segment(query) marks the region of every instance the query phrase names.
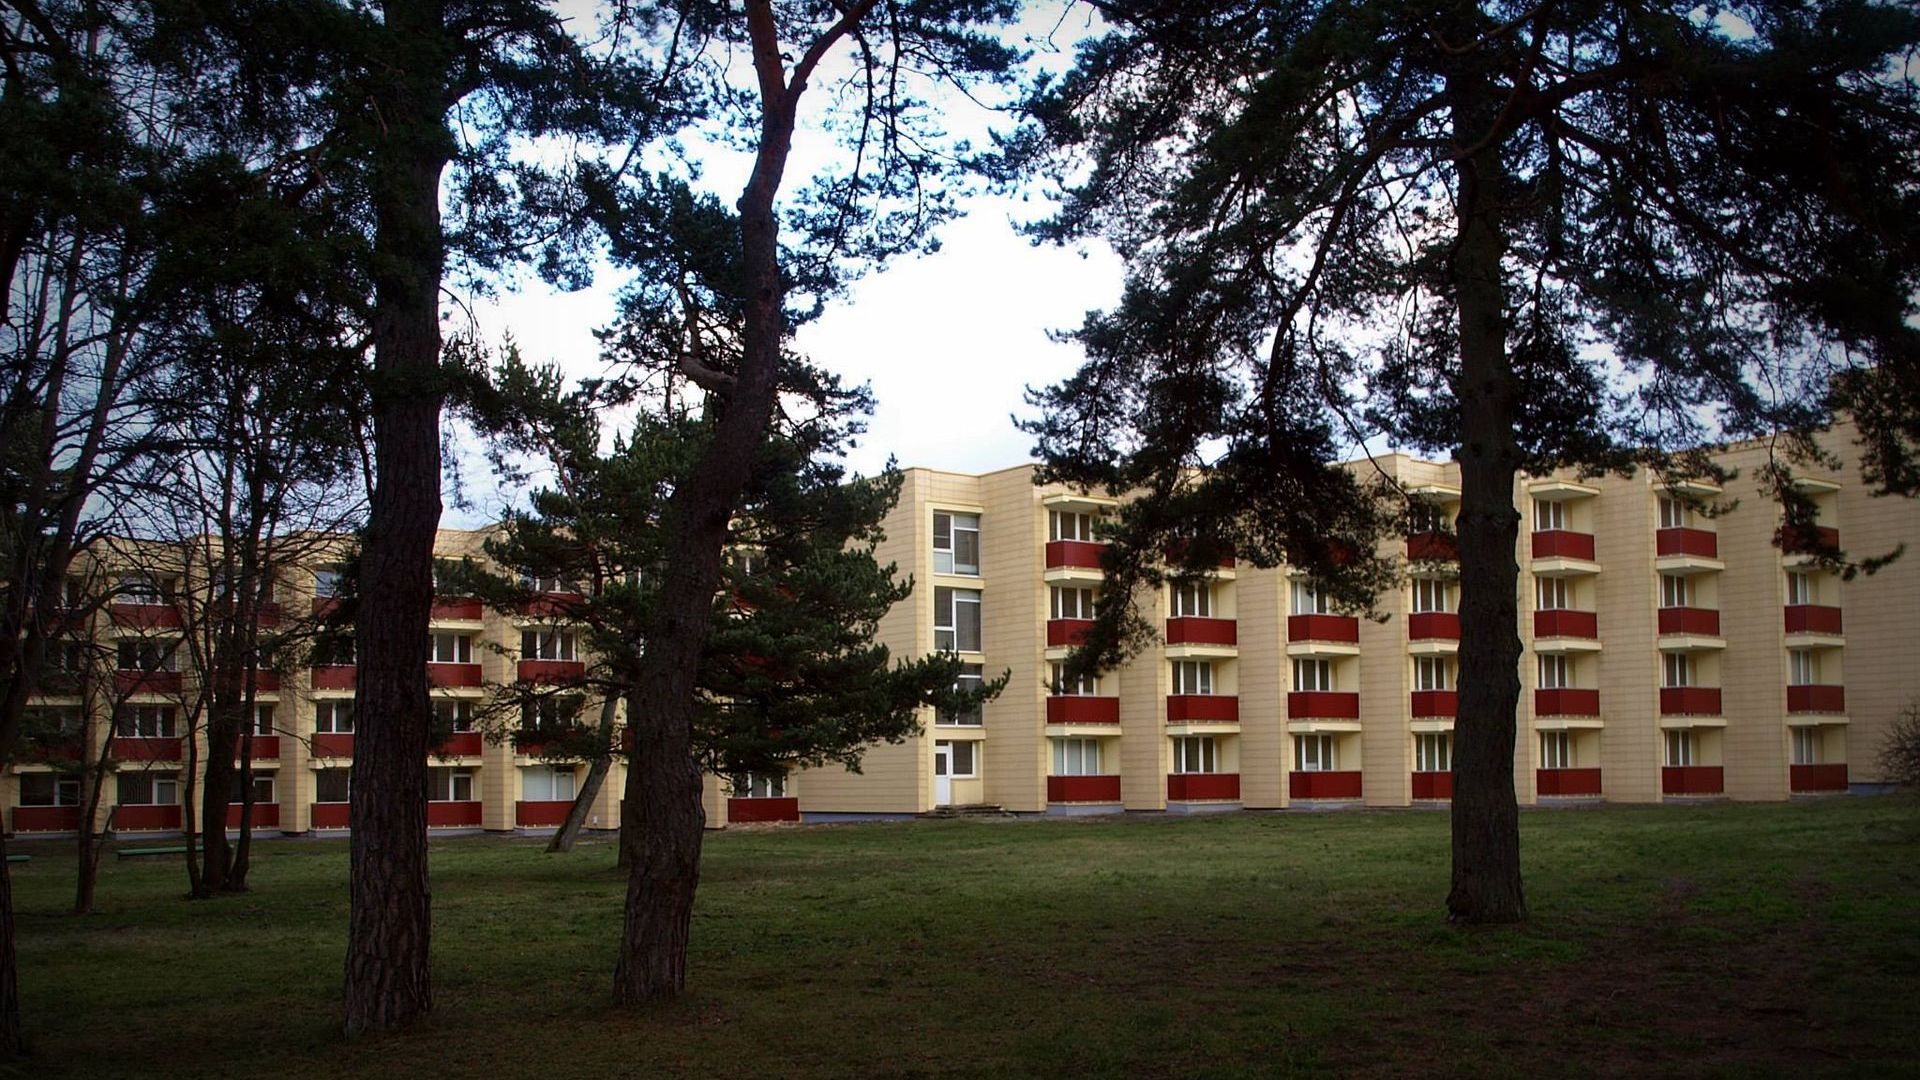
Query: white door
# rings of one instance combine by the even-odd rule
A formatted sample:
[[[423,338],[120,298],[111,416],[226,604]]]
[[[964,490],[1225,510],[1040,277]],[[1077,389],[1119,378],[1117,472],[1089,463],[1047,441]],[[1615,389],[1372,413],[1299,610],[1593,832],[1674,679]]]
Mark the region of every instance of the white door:
[[[936,743],[934,751],[934,802],[936,806],[952,806],[951,745],[947,743]]]

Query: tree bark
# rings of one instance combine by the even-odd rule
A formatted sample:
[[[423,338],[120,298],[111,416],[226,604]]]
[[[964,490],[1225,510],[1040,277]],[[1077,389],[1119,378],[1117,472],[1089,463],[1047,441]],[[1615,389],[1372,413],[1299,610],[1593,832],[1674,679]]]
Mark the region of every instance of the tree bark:
[[[1494,99],[1484,77],[1472,72],[1449,79],[1456,143],[1488,147],[1459,162],[1458,236],[1450,271],[1458,306],[1461,362],[1455,393],[1460,409],[1461,510],[1458,531],[1461,574],[1459,704],[1453,746],[1452,873],[1447,905],[1449,920],[1471,923],[1513,922],[1525,919],[1513,766],[1520,689],[1516,549],[1520,521],[1512,502],[1519,460],[1515,382],[1508,353],[1502,258],[1506,244],[1500,220],[1506,187],[1496,140],[1481,138],[1494,120],[1485,103]]]
[[[226,811],[232,799],[235,764],[234,746],[239,734],[239,725],[232,713],[238,707],[228,699],[231,690],[216,687],[208,705],[206,767],[202,781],[201,820],[203,863],[195,896],[203,898],[229,891],[232,851],[225,834]],[[217,665],[212,675],[215,679],[228,678],[234,674]]]
[[[684,989],[692,910],[698,879],[705,820],[700,798],[700,775],[690,747],[691,725],[648,724],[637,737],[629,767],[620,843],[628,848],[628,886],[622,944],[615,971],[616,998],[623,1005],[639,1005],[676,996]]]
[[[598,797],[610,768],[615,715],[619,698],[610,694],[603,704],[597,730],[600,746],[605,749],[590,763],[589,771],[565,819],[545,849],[547,853],[567,853],[571,851],[591,809]]]

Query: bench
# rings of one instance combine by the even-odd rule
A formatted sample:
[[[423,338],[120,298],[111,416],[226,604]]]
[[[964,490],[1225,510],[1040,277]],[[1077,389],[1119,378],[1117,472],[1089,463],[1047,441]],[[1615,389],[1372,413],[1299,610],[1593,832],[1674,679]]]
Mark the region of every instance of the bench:
[[[186,845],[175,846],[144,848],[129,848],[117,849],[115,853],[117,857],[121,859],[168,855],[183,855],[188,853],[189,849]]]
[[[32,856],[28,854],[10,854],[5,857],[6,863],[27,863],[32,861]]]

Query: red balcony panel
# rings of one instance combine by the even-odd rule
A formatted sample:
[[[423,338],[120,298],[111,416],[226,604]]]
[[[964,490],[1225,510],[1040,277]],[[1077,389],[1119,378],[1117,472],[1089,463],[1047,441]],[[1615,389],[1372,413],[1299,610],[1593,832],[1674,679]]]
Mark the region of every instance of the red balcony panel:
[[[21,760],[34,762],[81,761],[85,755],[78,736],[69,734],[39,738],[29,738],[22,749]]]
[[[1238,699],[1235,695],[1176,695],[1167,696],[1167,718],[1169,723],[1239,722]]]
[[[272,760],[280,757],[280,740],[278,735],[271,736],[255,735],[252,739],[252,756],[254,760]],[[237,762],[243,751],[244,739],[236,739],[234,753]]]
[[[1564,637],[1569,638],[1598,639],[1596,612],[1569,609],[1554,609],[1534,611],[1534,634],[1536,638]]]
[[[271,629],[279,626],[283,617],[283,609],[278,603],[266,602],[257,606],[255,622],[257,627],[265,629]]]
[[[1410,640],[1418,641],[1429,640],[1459,640],[1460,634],[1459,614],[1450,612],[1422,612],[1410,614],[1408,622]]]
[[[346,802],[328,803],[316,803],[311,804],[311,814],[310,823],[312,828],[348,828],[350,823],[349,814],[351,804]]]
[[[111,754],[117,760],[135,762],[147,761],[158,762],[169,762],[182,760],[182,740],[178,738],[153,738],[116,736],[112,739]]]
[[[181,616],[176,607],[166,604],[150,604],[116,603],[109,606],[111,620],[115,626],[132,629],[178,629],[181,625]]]
[[[565,617],[577,610],[585,600],[585,595],[577,593],[549,593],[532,599],[521,604],[519,608],[521,614],[542,617]]]
[[[1186,552],[1188,548],[1185,541],[1168,544],[1163,551],[1167,563],[1176,565],[1184,562]],[[1217,561],[1218,567],[1224,569],[1234,568],[1236,564],[1235,556],[1230,552],[1220,556]]]
[[[1656,552],[1658,556],[1694,556],[1706,558],[1717,558],[1717,534],[1707,529],[1684,528],[1663,528],[1656,531]]]
[[[280,806],[276,803],[255,803],[252,809],[252,828],[278,828],[280,823]],[[227,828],[240,829],[243,806],[237,802],[229,805],[225,823]]]
[[[1595,689],[1552,688],[1535,690],[1535,713],[1540,716],[1599,716],[1599,691]]]
[[[1563,530],[1542,530],[1531,533],[1531,552],[1534,559],[1563,558],[1591,561],[1595,558],[1595,543],[1593,534]]]
[[[1046,698],[1046,715],[1048,724],[1117,724],[1119,720],[1119,698],[1113,697],[1063,695],[1053,695]]]
[[[1074,646],[1081,644],[1092,625],[1092,620],[1080,619],[1050,619],[1047,624],[1047,643],[1049,647]]]
[[[576,681],[584,677],[584,662],[575,660],[520,660],[516,671],[520,681],[538,683],[564,683]]]
[[[143,694],[162,695],[175,695],[181,692],[183,679],[180,672],[154,671],[149,672],[133,671],[116,671],[115,676],[115,687],[117,692],[123,696]]]
[[[435,620],[458,621],[478,621],[483,618],[484,610],[481,600],[470,598],[439,598],[434,601],[431,607],[431,618]]]
[[[1787,687],[1787,708],[1790,713],[1837,713],[1845,711],[1845,687],[1840,685],[1793,685]]]
[[[534,801],[516,801],[516,823],[522,827],[556,827],[563,824],[572,804],[572,800]]]
[[[1458,557],[1457,539],[1451,535],[1434,532],[1423,532],[1410,535],[1407,539],[1407,558],[1413,561],[1457,561]]]
[[[1416,800],[1438,800],[1451,799],[1453,792],[1452,772],[1448,771],[1442,772],[1412,772],[1411,777],[1411,797]]]
[[[1290,718],[1337,719],[1359,719],[1359,694],[1350,692],[1307,691],[1288,693],[1288,713]]]
[[[1289,641],[1313,641],[1358,644],[1358,618],[1353,616],[1321,614],[1289,615],[1287,632]]]
[[[1237,645],[1237,621],[1232,619],[1197,617],[1169,617],[1166,626],[1166,639],[1169,644]]]
[[[1790,790],[1794,792],[1813,792],[1844,791],[1848,789],[1848,768],[1846,764],[1790,765]]]
[[[1695,687],[1668,687],[1660,689],[1660,710],[1662,715],[1698,715],[1715,716],[1721,713],[1721,688]]]
[[[1720,634],[1720,614],[1719,610],[1690,607],[1666,607],[1658,610],[1658,633],[1665,635],[1683,634],[1716,637]]]
[[[1167,778],[1167,798],[1172,801],[1234,800],[1240,798],[1240,776],[1236,773],[1186,773],[1182,774],[1170,774]]]
[[[483,736],[477,732],[462,732],[452,734],[440,744],[433,748],[433,753],[444,757],[461,756],[479,756],[483,751]]]
[[[1542,796],[1599,796],[1602,792],[1600,768],[1573,768],[1551,769],[1543,768],[1536,771],[1536,783],[1537,793]]]
[[[1097,570],[1102,568],[1102,555],[1106,547],[1105,543],[1071,540],[1058,540],[1047,543],[1045,550],[1045,565],[1047,569],[1062,568],[1080,568]]]
[[[1784,554],[1816,554],[1839,549],[1838,528],[1819,526],[1789,527],[1783,526],[1776,532],[1776,540]]]
[[[311,687],[316,690],[355,690],[357,679],[357,668],[352,665],[320,665],[312,668],[310,676]]]
[[[1457,691],[1445,690],[1412,691],[1411,698],[1411,715],[1415,718],[1454,718],[1457,714]]]
[[[182,808],[178,805],[130,805],[122,804],[116,810],[113,819],[113,829],[128,831],[148,831],[171,830],[181,828]]]
[[[254,682],[256,692],[277,693],[281,687],[281,679],[279,674],[275,672],[256,672]]]
[[[1668,795],[1716,795],[1724,792],[1723,768],[1719,766],[1702,766],[1672,767],[1662,767],[1662,793]]]
[[[482,665],[475,663],[440,663],[428,662],[427,667],[429,686],[441,688],[478,687],[482,684]]]
[[[354,735],[350,733],[316,733],[312,738],[313,755],[317,757],[352,757],[354,750]]]
[[[1785,607],[1785,632],[1793,633],[1841,634],[1843,623],[1841,609],[1837,607],[1814,605],[1790,605]]]
[[[341,600],[336,597],[314,597],[311,602],[311,615],[316,618],[324,618],[336,612],[341,607]]]
[[[740,823],[773,822],[796,822],[801,819],[797,798],[729,798],[727,805],[728,821]]]
[[[1289,773],[1289,796],[1294,799],[1357,799],[1362,797],[1362,773],[1357,770],[1347,771],[1296,771]]]
[[[1117,775],[1082,775],[1078,776],[1047,776],[1047,798],[1049,803],[1118,803],[1121,799],[1121,778]]]
[[[482,822],[482,802],[475,800],[463,801],[429,801],[427,805],[427,823],[429,827],[446,827],[479,826]]]
[[[44,831],[78,831],[81,818],[81,808],[77,806],[18,806],[12,810],[12,827],[15,832]]]

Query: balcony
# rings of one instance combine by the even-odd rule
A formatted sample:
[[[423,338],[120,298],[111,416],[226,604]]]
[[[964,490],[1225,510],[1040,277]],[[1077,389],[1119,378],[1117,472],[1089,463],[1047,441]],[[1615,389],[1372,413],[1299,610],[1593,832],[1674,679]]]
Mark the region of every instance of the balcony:
[[[256,828],[278,828],[280,824],[280,806],[276,803],[255,803],[252,808],[251,827]],[[225,828],[238,829],[241,825],[243,806],[236,802],[230,804],[226,816]]]
[[[1536,790],[1538,795],[1545,797],[1598,796],[1602,794],[1602,770],[1598,768],[1563,768],[1555,769],[1541,768],[1536,771]]]
[[[1413,533],[1406,538],[1407,558],[1411,561],[1433,561],[1452,562],[1458,560],[1457,538],[1450,534],[1435,532]]]
[[[1431,718],[1454,718],[1457,714],[1457,691],[1449,690],[1418,690],[1411,693],[1411,716],[1416,719]]]
[[[440,622],[478,622],[484,618],[484,606],[478,599],[468,598],[438,598],[432,604],[430,611],[430,620]]]
[[[1167,776],[1167,797],[1169,801],[1230,801],[1240,799],[1240,777],[1238,773],[1176,773]]]
[[[317,665],[310,669],[310,685],[313,690],[354,690],[357,683],[357,668],[352,665]]]
[[[482,824],[482,803],[476,799],[456,801],[428,801],[427,806],[427,823],[429,827],[474,827]]]
[[[1535,690],[1535,715],[1540,716],[1571,716],[1596,717],[1600,715],[1598,689],[1566,688],[1543,688]]]
[[[576,660],[520,660],[517,666],[517,676],[520,681],[534,683],[568,683],[578,681],[584,677],[584,662]]]
[[[546,618],[568,618],[586,599],[584,594],[567,592],[542,594],[519,605],[519,613],[524,616]]]
[[[1051,725],[1102,724],[1119,724],[1119,699],[1115,697],[1068,695],[1051,695],[1046,700],[1046,722]]]
[[[108,606],[113,628],[123,630],[144,630],[177,629],[182,625],[179,610],[170,604],[115,603]]]
[[[518,827],[556,827],[563,824],[572,804],[572,800],[534,801],[521,800],[515,803],[515,820]]]
[[[1531,533],[1531,553],[1533,559],[1562,559],[1591,562],[1595,559],[1595,542],[1593,534],[1563,530],[1542,530]]]
[[[1437,640],[1458,641],[1460,636],[1460,621],[1458,613],[1446,612],[1421,612],[1411,614],[1408,619],[1409,638],[1414,641]]]
[[[354,735],[350,733],[317,733],[312,736],[312,752],[315,757],[351,757],[354,752]]]
[[[280,755],[280,738],[276,735],[255,735],[252,739],[252,760],[269,760],[278,759]],[[235,740],[234,752],[236,761],[238,761],[244,749],[245,737]]]
[[[112,820],[112,827],[117,831],[161,831],[176,830],[181,827],[182,811],[180,805],[134,805],[122,804],[116,808]]]
[[[1239,721],[1237,695],[1174,694],[1167,697],[1167,721],[1171,724],[1216,723],[1235,723]]]
[[[1071,647],[1081,645],[1094,622],[1088,619],[1050,619],[1047,623],[1047,647]]]
[[[1835,636],[1843,633],[1842,610],[1837,607],[1817,605],[1789,605],[1784,608],[1784,631],[1789,634],[1807,634]]]
[[[1838,528],[1819,526],[1791,526],[1783,525],[1776,531],[1775,540],[1784,555],[1818,555],[1839,550]]]
[[[1697,687],[1665,687],[1660,689],[1660,713],[1665,716],[1695,715],[1706,716],[1718,716],[1721,712],[1721,688]]]
[[[1411,798],[1415,800],[1451,800],[1453,787],[1451,771],[1411,773]]]
[[[1678,527],[1658,529],[1656,533],[1656,556],[1661,557],[1679,557],[1688,556],[1709,559],[1717,559],[1717,534],[1712,531],[1694,528]]]
[[[1707,637],[1718,637],[1720,633],[1720,614],[1719,610],[1693,607],[1663,607],[1658,610],[1658,633],[1663,636],[1681,635]]]
[[[1288,642],[1322,642],[1358,645],[1358,618],[1353,616],[1322,614],[1289,615],[1287,626]]]
[[[1118,803],[1121,799],[1121,778],[1117,775],[1081,775],[1077,776],[1047,776],[1047,802],[1052,803]]]
[[[1181,645],[1185,644],[1227,646],[1237,646],[1237,621],[1233,619],[1183,616],[1168,619],[1166,625],[1166,640],[1168,645]]]
[[[1359,694],[1354,692],[1314,691],[1295,691],[1287,694],[1288,714],[1290,719],[1310,719],[1357,720],[1359,716]]]
[[[1833,764],[1790,765],[1790,791],[1796,793],[1841,792],[1848,790],[1848,767],[1845,763]]]
[[[1787,689],[1787,712],[1792,713],[1845,713],[1845,688],[1841,685],[1789,685]]]
[[[80,806],[18,806],[12,809],[12,831],[17,832],[48,831],[78,831],[82,812]]]
[[[1293,771],[1289,773],[1289,798],[1299,800],[1328,799],[1341,799],[1354,800],[1362,797],[1362,773],[1357,770],[1343,771]]]
[[[1723,770],[1722,766],[1666,766],[1661,769],[1662,794],[1667,795],[1718,795],[1724,792]]]
[[[175,737],[139,737],[113,736],[110,749],[111,755],[115,760],[133,762],[172,762],[182,760],[182,739]]]
[[[482,665],[477,663],[445,663],[429,662],[426,667],[430,687],[439,688],[476,688],[482,686]]]
[[[1566,609],[1537,610],[1533,613],[1534,635],[1535,639],[1568,638],[1597,640],[1597,612]]]
[[[115,671],[114,680],[116,693],[124,697],[135,695],[176,695],[181,692],[183,683],[182,673],[173,671],[123,671]]]
[[[479,756],[483,751],[483,736],[477,732],[458,732],[450,735],[444,740],[432,748],[431,754],[441,757]]]
[[[348,828],[350,824],[350,802],[317,802],[310,805],[310,826],[315,829],[341,829]]]
[[[797,798],[784,797],[780,798],[729,798],[727,804],[727,817],[729,822],[742,823],[775,822],[797,822],[801,820]]]
[[[1103,543],[1073,540],[1058,540],[1048,542],[1044,548],[1045,569],[1081,569],[1097,571],[1102,570],[1102,555],[1107,545]]]

